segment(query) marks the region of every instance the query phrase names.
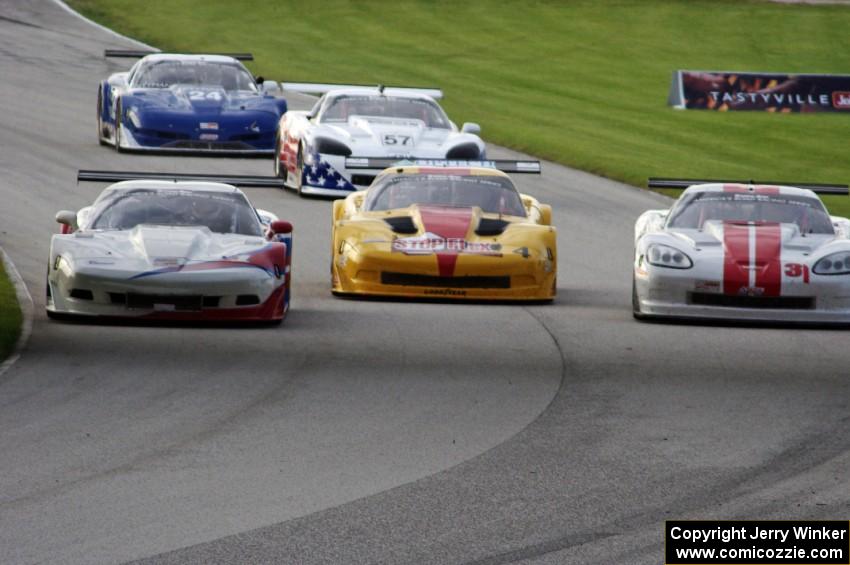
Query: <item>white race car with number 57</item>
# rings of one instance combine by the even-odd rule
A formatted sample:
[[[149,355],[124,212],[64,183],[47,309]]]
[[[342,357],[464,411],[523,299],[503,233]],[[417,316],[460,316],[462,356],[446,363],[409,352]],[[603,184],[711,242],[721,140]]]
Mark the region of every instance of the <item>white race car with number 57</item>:
[[[746,184],[718,181],[690,181],[650,179],[650,187],[687,188],[670,210],[650,210],[640,215],[635,226],[633,309],[636,318],[707,318],[747,321],[773,321],[850,324],[850,220],[830,215],[815,192],[847,194],[847,187],[838,185],[809,185],[812,189],[787,186]]]
[[[485,160],[485,144],[478,135],[480,127],[473,123],[465,123],[459,130],[435,101],[443,95],[439,89],[395,87],[371,87],[300,83],[283,83],[285,90],[317,94],[323,94],[311,111],[289,111],[281,118],[275,153],[275,175],[284,179],[285,185],[305,194],[343,197],[370,184],[382,169],[354,169],[348,164],[376,158],[476,161]]]

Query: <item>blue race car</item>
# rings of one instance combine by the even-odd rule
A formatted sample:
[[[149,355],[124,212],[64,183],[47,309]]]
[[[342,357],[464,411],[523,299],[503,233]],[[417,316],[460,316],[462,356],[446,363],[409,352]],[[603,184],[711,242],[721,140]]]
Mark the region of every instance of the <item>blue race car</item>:
[[[287,109],[286,100],[275,96],[280,91],[278,83],[255,78],[233,55],[146,54],[127,72],[115,73],[99,85],[97,102],[97,121],[98,137],[101,144],[114,146],[120,151],[213,152],[231,154],[273,154],[278,122]]]

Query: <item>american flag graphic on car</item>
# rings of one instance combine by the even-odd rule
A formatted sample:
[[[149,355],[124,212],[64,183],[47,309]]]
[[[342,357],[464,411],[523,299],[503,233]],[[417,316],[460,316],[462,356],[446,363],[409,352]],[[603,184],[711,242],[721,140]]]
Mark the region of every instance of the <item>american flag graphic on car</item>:
[[[317,152],[313,157],[313,164],[304,166],[302,173],[302,184],[307,186],[330,189],[354,191],[356,190],[355,186],[326,161],[320,160],[320,156]]]

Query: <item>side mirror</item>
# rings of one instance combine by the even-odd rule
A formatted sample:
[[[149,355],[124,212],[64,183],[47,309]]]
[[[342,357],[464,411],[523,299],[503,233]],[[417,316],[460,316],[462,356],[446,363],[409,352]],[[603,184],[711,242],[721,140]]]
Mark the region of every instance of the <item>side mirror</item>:
[[[267,225],[265,226],[270,226],[272,222],[278,220],[278,217],[274,214],[268,211],[261,209],[255,209],[260,220],[262,224]]]
[[[290,222],[281,220],[276,220],[271,222],[270,229],[271,233],[276,235],[280,234],[282,235],[291,234],[293,230],[293,226]]]
[[[479,124],[470,122],[467,122],[463,124],[461,131],[464,133],[474,134],[477,135],[481,133],[481,128]]]
[[[261,89],[264,94],[269,95],[274,95],[280,93],[280,88],[279,84],[275,81],[270,80],[266,80],[261,83]]]
[[[63,210],[56,214],[55,218],[58,223],[63,225],[62,233],[70,233],[78,229],[77,220],[77,215],[75,211]]]
[[[256,78],[255,79],[256,83],[261,85],[263,84],[265,80],[263,76],[259,75],[254,77]]]

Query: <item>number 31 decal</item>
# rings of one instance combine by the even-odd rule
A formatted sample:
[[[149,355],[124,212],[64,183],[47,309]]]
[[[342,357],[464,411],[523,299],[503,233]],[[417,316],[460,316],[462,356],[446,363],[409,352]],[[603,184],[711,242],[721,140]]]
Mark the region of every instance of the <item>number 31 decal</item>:
[[[787,263],[785,266],[785,270],[784,272],[786,276],[794,278],[802,276],[804,285],[809,283],[809,270],[808,266],[796,263]]]

